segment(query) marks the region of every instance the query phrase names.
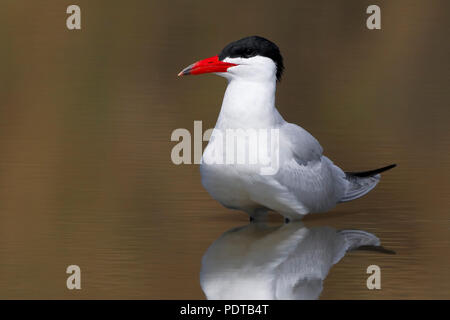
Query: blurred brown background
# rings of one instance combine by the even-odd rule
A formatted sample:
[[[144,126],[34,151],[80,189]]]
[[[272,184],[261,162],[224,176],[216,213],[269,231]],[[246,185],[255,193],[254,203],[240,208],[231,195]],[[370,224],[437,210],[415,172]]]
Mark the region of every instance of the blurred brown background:
[[[278,88],[277,105],[284,117],[310,131],[323,145],[326,155],[347,171],[372,169],[395,162],[400,166],[385,174],[376,190],[358,201],[337,206],[332,212],[304,219],[307,226],[319,225],[366,230],[379,236],[384,246],[397,251],[395,256],[361,252],[351,253],[332,269],[324,284],[323,298],[427,298],[450,298],[449,262],[450,142],[449,1],[356,1],[150,1],[48,1],[1,0],[0,11],[0,298],[204,298],[199,283],[200,260],[207,247],[226,230],[248,222],[245,214],[223,208],[208,195],[201,185],[198,166],[176,166],[170,161],[171,132],[178,127],[193,130],[193,120],[203,120],[204,129],[214,127],[226,82],[212,75],[180,79],[175,76],[185,65],[216,54],[229,42],[254,33],[277,42],[285,58],[286,73]],[[66,27],[66,7],[72,3],[82,7],[82,31],[69,31]],[[372,263],[382,267],[382,291],[366,290],[366,267]],[[66,289],[66,266],[77,263],[82,269],[82,291]],[[382,30],[369,31],[366,27],[366,9],[371,3],[381,6]]]

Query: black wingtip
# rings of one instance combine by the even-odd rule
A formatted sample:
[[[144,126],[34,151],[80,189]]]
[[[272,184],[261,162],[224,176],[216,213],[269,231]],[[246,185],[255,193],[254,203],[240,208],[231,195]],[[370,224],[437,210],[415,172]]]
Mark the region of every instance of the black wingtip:
[[[381,253],[395,255],[396,253],[394,250],[388,249],[382,246],[372,246],[368,245],[370,246],[361,246],[355,249],[355,250],[368,251],[378,252]]]
[[[373,170],[361,172],[346,172],[347,175],[349,175],[357,177],[362,177],[360,178],[373,176],[375,175],[391,169],[397,166],[397,164],[392,164],[387,166]]]

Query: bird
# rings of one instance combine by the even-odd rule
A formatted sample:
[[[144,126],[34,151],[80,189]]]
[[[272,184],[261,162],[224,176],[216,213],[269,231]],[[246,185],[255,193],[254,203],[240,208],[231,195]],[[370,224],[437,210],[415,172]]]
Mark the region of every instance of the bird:
[[[284,299],[289,300],[318,299],[323,289],[323,282],[332,266],[340,261],[349,251],[358,250],[366,250],[389,254],[396,253],[381,246],[379,238],[368,232],[361,230],[338,230],[325,226],[306,228],[301,221],[294,221],[288,224],[276,225],[268,225],[262,222],[251,223],[241,227],[236,227],[226,232],[209,246],[202,258],[200,274],[200,285],[207,299],[222,300],[271,300]]]
[[[244,211],[250,216],[250,221],[263,220],[271,210],[283,215],[287,222],[301,219],[307,214],[325,212],[329,211],[339,203],[350,201],[362,197],[374,188],[380,180],[380,173],[393,168],[397,164],[392,164],[378,169],[361,172],[345,172],[324,155],[322,146],[310,133],[298,125],[285,121],[275,106],[276,85],[281,79],[284,69],[283,58],[277,44],[261,36],[250,36],[230,43],[217,55],[194,63],[183,69],[177,76],[197,75],[211,73],[224,77],[228,82],[218,118],[208,143],[201,158],[200,171],[202,184],[212,197],[227,208]],[[230,142],[241,141],[242,148]]]

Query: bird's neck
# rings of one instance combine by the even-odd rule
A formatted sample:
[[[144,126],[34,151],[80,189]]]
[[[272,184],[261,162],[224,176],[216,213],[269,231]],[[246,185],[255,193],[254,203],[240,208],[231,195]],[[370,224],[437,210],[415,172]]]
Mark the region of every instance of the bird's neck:
[[[224,128],[228,129],[239,128],[255,128],[253,129],[274,127],[281,121],[281,117],[275,107],[275,101],[276,83],[275,79],[266,81],[250,81],[235,79],[229,81],[224,97],[216,128]]]

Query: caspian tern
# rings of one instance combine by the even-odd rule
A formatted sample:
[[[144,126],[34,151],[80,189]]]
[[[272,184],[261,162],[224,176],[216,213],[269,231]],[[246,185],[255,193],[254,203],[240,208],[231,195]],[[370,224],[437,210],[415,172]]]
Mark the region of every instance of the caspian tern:
[[[261,174],[262,164],[222,163],[216,161],[218,152],[220,157],[227,157],[228,148],[223,148],[223,141],[219,139],[211,139],[204,151],[200,168],[203,185],[212,197],[228,208],[242,210],[248,213],[251,219],[264,217],[270,210],[277,211],[288,220],[298,219],[309,213],[324,212],[333,208],[336,204],[360,198],[374,188],[380,180],[380,173],[396,166],[394,164],[382,168],[364,172],[344,172],[323,154],[323,149],[317,140],[309,133],[299,126],[286,122],[275,107],[275,94],[277,81],[281,79],[284,67],[280,50],[273,42],[258,36],[250,36],[228,44],[218,55],[192,64],[181,71],[178,76],[214,73],[227,79],[228,83],[214,132],[228,132],[228,130],[241,130],[237,135],[246,135],[247,129],[264,130],[277,130],[278,138],[276,145],[278,158],[277,169],[273,174]],[[246,139],[248,153],[258,153]]]

